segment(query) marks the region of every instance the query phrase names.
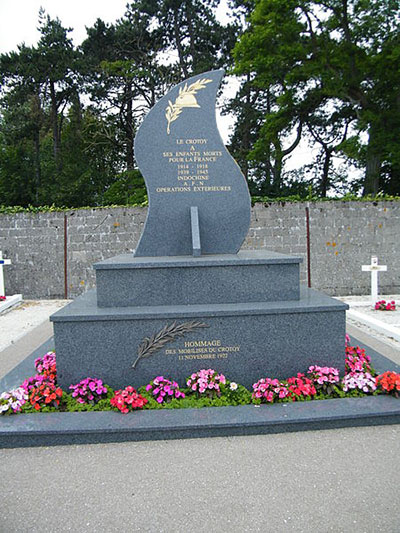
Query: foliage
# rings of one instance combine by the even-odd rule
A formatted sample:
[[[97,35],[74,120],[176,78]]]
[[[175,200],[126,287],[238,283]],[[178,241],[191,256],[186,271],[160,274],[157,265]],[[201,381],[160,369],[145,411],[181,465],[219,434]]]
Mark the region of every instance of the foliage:
[[[57,208],[117,204],[141,205],[146,202],[146,189],[135,162],[133,140],[145,113],[175,84],[192,75],[216,68],[232,68],[234,59],[240,89],[224,106],[224,112],[233,114],[236,120],[229,147],[247,178],[252,195],[270,199],[291,196],[308,199],[312,187],[312,199],[347,192],[375,195],[379,192],[397,196],[400,191],[400,110],[398,102],[400,74],[399,0],[230,0],[228,11],[232,21],[222,25],[216,18],[217,0],[195,0],[191,2],[137,0],[128,4],[122,16],[110,25],[97,18],[80,46],[75,47],[70,37],[70,30],[41,10],[39,14],[39,40],[36,46],[19,45],[15,51],[0,55],[0,196],[3,206],[53,205]],[[289,171],[284,166],[301,143],[313,153],[313,162]],[[350,169],[355,167],[365,175],[355,179]]]
[[[400,387],[400,374],[390,371],[388,371],[381,374],[376,377],[376,384],[378,389],[385,393],[392,394],[397,397],[399,397]]]
[[[107,386],[103,385],[102,379],[87,377],[79,382],[78,384],[72,385],[68,388],[73,391],[71,395],[78,403],[85,403],[94,404],[105,397],[107,396],[108,390]]]
[[[114,182],[107,188],[102,197],[102,202],[106,205],[119,205],[142,206],[147,205],[147,195],[143,177],[138,170],[129,171],[123,172],[117,175]]]
[[[19,387],[0,394],[0,414],[8,414],[17,413],[21,412],[21,407],[25,404],[29,397],[24,387]]]
[[[284,187],[283,164],[301,140],[307,140],[311,147],[318,147],[316,164],[320,166],[318,185],[319,194],[325,195],[332,186],[332,161],[339,156],[351,161],[364,170],[363,194],[376,194],[380,191],[398,195],[400,184],[400,141],[396,135],[400,122],[400,110],[397,99],[400,86],[400,76],[397,66],[400,55],[399,22],[399,0],[312,0],[258,0],[247,3],[247,20],[244,32],[234,50],[236,73],[244,76],[253,88],[263,91],[268,105],[262,121],[257,123],[257,136],[247,155],[249,162],[260,163],[265,160],[268,166],[264,178],[268,195],[279,195]]]
[[[148,384],[145,389],[147,393],[151,393],[155,400],[159,403],[168,403],[174,398],[185,398],[185,392],[180,391],[178,383],[167,379],[162,376],[158,376]]]
[[[214,369],[203,369],[189,376],[185,382],[191,393],[195,393],[197,395],[203,395],[211,398],[221,396],[221,385],[226,384],[226,377],[222,374],[218,374]]]
[[[232,381],[226,380],[226,384],[221,384],[220,388],[221,392],[221,396],[220,398],[227,401],[229,405],[245,405],[251,403],[251,393],[247,388],[242,385]]]
[[[149,401],[140,394],[139,395],[133,387],[129,386],[124,389],[115,391],[115,395],[110,399],[110,403],[113,407],[117,408],[120,412],[126,414],[131,411],[143,408],[146,404]]]
[[[353,389],[357,389],[365,393],[375,392],[377,387],[376,384],[376,379],[368,372],[350,372],[345,375],[342,381],[342,388],[344,392],[346,392]]]
[[[50,18],[42,9],[39,14],[40,39],[36,46],[19,45],[16,51],[0,55],[0,201],[6,206],[48,205],[73,207],[118,204],[142,205],[147,202],[144,182],[135,164],[133,142],[137,129],[146,112],[175,84],[192,73],[224,66],[230,61],[228,51],[234,46],[234,33],[230,25],[222,26],[215,17],[217,2],[213,0],[172,3],[168,0],[152,4],[144,0],[128,4],[122,16],[113,25],[97,19],[93,26],[87,28],[87,37],[80,46],[74,47],[69,35],[71,28],[64,28],[60,20]]]
[[[37,385],[32,388],[29,392],[29,400],[31,407],[37,411],[39,411],[42,407],[47,406],[58,407],[60,403],[60,400],[63,395],[62,389],[55,384],[55,383],[51,381],[47,381]]]

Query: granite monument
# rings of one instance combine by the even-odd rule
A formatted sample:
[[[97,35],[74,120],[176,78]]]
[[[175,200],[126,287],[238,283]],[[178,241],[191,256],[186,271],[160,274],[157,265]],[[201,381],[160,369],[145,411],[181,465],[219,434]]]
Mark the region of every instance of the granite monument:
[[[144,230],[134,256],[171,256],[232,253],[238,252],[246,236],[250,221],[250,197],[245,179],[236,163],[223,144],[216,124],[215,105],[216,94],[223,74],[221,69],[188,80],[175,88],[160,100],[149,113],[139,129],[135,141],[135,157],[146,182],[150,206]]]
[[[183,382],[188,375],[202,368],[212,368],[249,387],[260,378],[267,376],[284,378],[306,370],[312,364],[344,368],[345,304],[299,285],[300,258],[267,251],[240,251],[250,221],[250,199],[246,182],[237,165],[223,145],[216,126],[215,97],[224,71],[216,70],[192,77],[176,86],[151,110],[138,131],[135,142],[135,156],[146,182],[149,199],[149,210],[143,234],[134,253],[111,258],[95,264],[97,289],[88,292],[51,317],[54,327],[59,382],[64,388],[88,376],[99,377],[114,388],[130,385],[142,386],[159,374]]]

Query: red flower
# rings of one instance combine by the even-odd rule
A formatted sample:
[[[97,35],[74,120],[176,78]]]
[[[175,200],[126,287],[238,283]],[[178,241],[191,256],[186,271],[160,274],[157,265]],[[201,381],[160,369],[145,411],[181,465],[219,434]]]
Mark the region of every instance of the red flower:
[[[49,405],[53,404],[56,408],[59,405],[60,401],[56,396],[62,396],[62,389],[58,387],[52,382],[48,382],[36,387],[32,388],[30,392],[30,402],[36,410],[40,410],[42,405]]]
[[[119,390],[115,391],[115,394],[110,400],[111,405],[115,407],[123,413],[126,414],[131,410],[143,408],[143,407],[147,402],[148,400],[140,395],[132,386],[128,386],[123,390]]]
[[[392,393],[396,396],[398,396],[398,391],[400,391],[400,374],[396,374],[396,372],[388,371],[376,377],[377,386],[384,392],[388,393]]]

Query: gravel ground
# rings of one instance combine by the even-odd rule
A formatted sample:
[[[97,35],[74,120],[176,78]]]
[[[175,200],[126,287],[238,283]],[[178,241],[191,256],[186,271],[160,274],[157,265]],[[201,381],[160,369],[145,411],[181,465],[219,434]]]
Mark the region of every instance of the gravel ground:
[[[400,334],[400,295],[385,295],[378,297],[379,301],[383,299],[387,302],[394,300],[397,307],[395,311],[377,311],[373,309],[370,296],[350,296],[338,297],[338,299],[347,303],[350,307],[353,310],[363,314],[367,317],[380,321],[384,324],[398,328]],[[378,331],[359,321],[348,316],[347,317],[347,323],[352,325],[369,335],[399,351],[400,354],[400,342],[389,335]]]
[[[18,340],[37,326],[48,320],[49,316],[68,303],[71,300],[24,300],[22,303],[5,311],[0,314],[0,352]]]

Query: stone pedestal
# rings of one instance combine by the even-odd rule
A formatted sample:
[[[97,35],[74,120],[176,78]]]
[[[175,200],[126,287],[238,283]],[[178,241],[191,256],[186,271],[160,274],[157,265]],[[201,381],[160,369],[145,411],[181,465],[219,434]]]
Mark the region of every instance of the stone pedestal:
[[[151,258],[127,256],[119,256],[96,264],[97,291],[90,291],[53,315],[59,383],[64,388],[88,376],[100,378],[114,388],[132,385],[139,387],[159,375],[175,379],[182,383],[189,374],[202,368],[212,368],[249,387],[260,378],[266,376],[284,378],[307,370],[309,365],[334,366],[344,371],[345,312],[347,305],[315,291],[299,286],[299,258],[265,251],[244,251],[237,254],[184,257]]]
[[[187,375],[204,368],[212,368],[249,387],[257,380],[265,376],[285,378],[307,370],[310,364],[339,367],[344,372],[345,304],[307,289],[301,289],[299,282],[300,258],[264,251],[239,251],[249,229],[251,201],[245,177],[223,144],[216,125],[215,100],[224,71],[216,70],[196,75],[172,88],[152,109],[141,124],[135,139],[135,157],[146,183],[149,205],[145,227],[134,255],[119,256],[96,264],[97,292],[88,293],[51,317],[54,324],[58,377],[61,386],[66,387],[89,376],[101,378],[114,389],[129,385],[142,386],[159,374],[183,383]]]

